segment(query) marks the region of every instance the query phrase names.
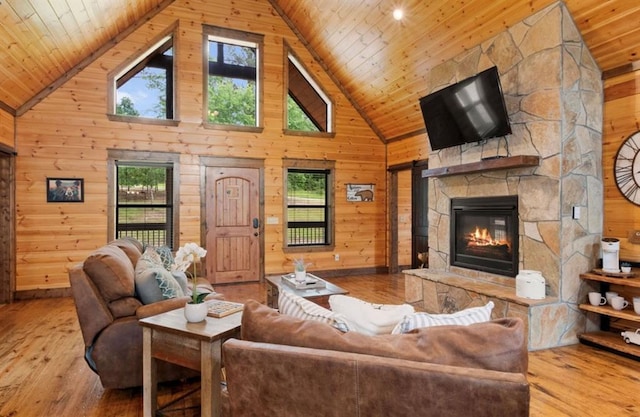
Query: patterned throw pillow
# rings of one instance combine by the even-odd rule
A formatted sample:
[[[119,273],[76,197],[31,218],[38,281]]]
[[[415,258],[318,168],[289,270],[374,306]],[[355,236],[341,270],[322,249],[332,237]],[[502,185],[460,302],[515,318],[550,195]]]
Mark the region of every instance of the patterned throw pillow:
[[[174,277],[172,273],[163,268],[154,268],[155,278],[158,284],[162,294],[163,299],[167,299],[181,297],[185,295],[179,283]]]
[[[349,331],[349,327],[347,323],[341,315],[333,312],[321,306],[292,293],[284,291],[280,291],[279,296],[279,309],[280,313],[297,318],[322,322],[330,325],[341,331],[345,332]]]
[[[451,314],[433,314],[420,312],[405,316],[397,325],[393,330],[391,334],[396,334],[407,333],[415,329],[425,327],[449,325],[467,325],[490,321],[491,317],[491,313],[494,306],[494,302],[490,301],[484,306],[470,308]]]
[[[174,260],[173,254],[171,250],[168,246],[160,246],[155,248],[156,253],[158,254],[162,262],[163,267],[168,271],[171,271],[171,265],[173,264]]]
[[[341,314],[347,322],[351,330],[370,335],[390,334],[397,324],[406,316],[415,312],[414,307],[408,304],[395,305],[377,304],[373,304],[357,298],[344,295],[333,295],[329,297],[329,302],[332,312]]]
[[[147,247],[136,265],[135,272],[135,282],[136,292],[143,303],[148,304],[165,299],[180,297],[184,295],[184,293],[178,282],[171,273],[164,268],[160,255],[151,247]]]
[[[146,268],[160,266],[158,267],[163,267],[162,260],[160,256],[152,246],[148,246],[143,253],[136,265],[136,269],[140,268],[144,269]]]

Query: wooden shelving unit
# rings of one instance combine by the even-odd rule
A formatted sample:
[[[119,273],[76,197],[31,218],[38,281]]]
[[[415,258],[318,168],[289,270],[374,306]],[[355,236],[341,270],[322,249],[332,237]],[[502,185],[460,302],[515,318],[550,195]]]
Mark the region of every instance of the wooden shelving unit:
[[[598,332],[592,332],[583,334],[579,336],[583,343],[594,345],[625,354],[625,355],[640,359],[640,350],[638,345],[625,343],[619,333],[615,333],[607,331],[602,331]]]
[[[517,156],[483,160],[476,162],[452,166],[428,169],[423,170],[421,174],[422,178],[437,177],[444,177],[448,176],[482,172],[494,170],[507,169],[526,167],[534,167],[539,165],[540,157],[536,155],[523,155]]]
[[[637,328],[640,328],[640,315],[635,314],[632,305],[623,310],[616,310],[607,305],[603,306],[594,306],[588,303],[578,305],[581,310],[601,315],[601,331],[590,332],[579,335],[579,339],[584,343],[601,347],[610,350],[615,351],[634,358],[640,360],[640,346],[638,345],[625,343],[618,329],[610,329],[610,322],[611,318],[624,320],[633,324],[637,323]],[[627,288],[632,292],[636,294],[640,287],[640,278],[635,277],[631,278],[621,278],[591,273],[580,274],[580,279],[596,282],[600,284],[600,290],[602,294],[609,290],[610,286],[614,285],[618,288]],[[630,297],[626,294],[625,298],[631,303]]]

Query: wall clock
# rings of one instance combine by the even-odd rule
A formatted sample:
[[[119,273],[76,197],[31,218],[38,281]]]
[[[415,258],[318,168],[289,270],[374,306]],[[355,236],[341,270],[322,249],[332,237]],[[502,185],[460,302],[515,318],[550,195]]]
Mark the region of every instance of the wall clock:
[[[615,181],[618,188],[625,198],[634,204],[640,205],[640,130],[627,138],[619,148],[615,158],[614,171]]]

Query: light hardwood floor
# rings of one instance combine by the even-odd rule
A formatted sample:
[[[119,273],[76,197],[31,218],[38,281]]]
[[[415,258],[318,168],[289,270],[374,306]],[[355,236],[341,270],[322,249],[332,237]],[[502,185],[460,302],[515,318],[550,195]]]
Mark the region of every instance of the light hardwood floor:
[[[104,390],[95,374],[90,371],[83,358],[83,345],[73,302],[70,298],[23,301],[0,307],[0,417],[88,416],[103,417],[130,417],[142,415],[142,389]],[[531,417],[564,416],[598,417],[609,416],[640,416],[640,400],[636,390],[640,388],[640,362],[584,345],[575,345],[529,353],[529,379],[531,386]],[[351,295],[377,303],[402,303],[404,293],[404,282],[401,274],[389,275],[373,275],[333,278],[332,282],[350,291]],[[241,302],[250,298],[264,302],[267,298],[265,284],[243,284],[216,288],[230,300]],[[160,405],[175,399],[198,384],[196,380],[161,385],[159,391]],[[184,417],[197,415],[197,408],[165,414],[169,416]],[[193,406],[198,400],[197,395],[178,402],[179,406]]]

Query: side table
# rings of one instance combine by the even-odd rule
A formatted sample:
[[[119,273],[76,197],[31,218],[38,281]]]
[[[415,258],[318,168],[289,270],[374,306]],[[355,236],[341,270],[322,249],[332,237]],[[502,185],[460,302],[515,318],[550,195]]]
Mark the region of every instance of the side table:
[[[201,415],[217,417],[221,416],[221,345],[227,339],[233,337],[239,338],[242,314],[238,312],[222,318],[208,317],[200,323],[188,323],[184,316],[184,309],[183,308],[142,319],[138,322],[143,328],[143,417],[152,417],[156,415],[157,407],[157,361],[161,360],[199,371],[201,375]]]

